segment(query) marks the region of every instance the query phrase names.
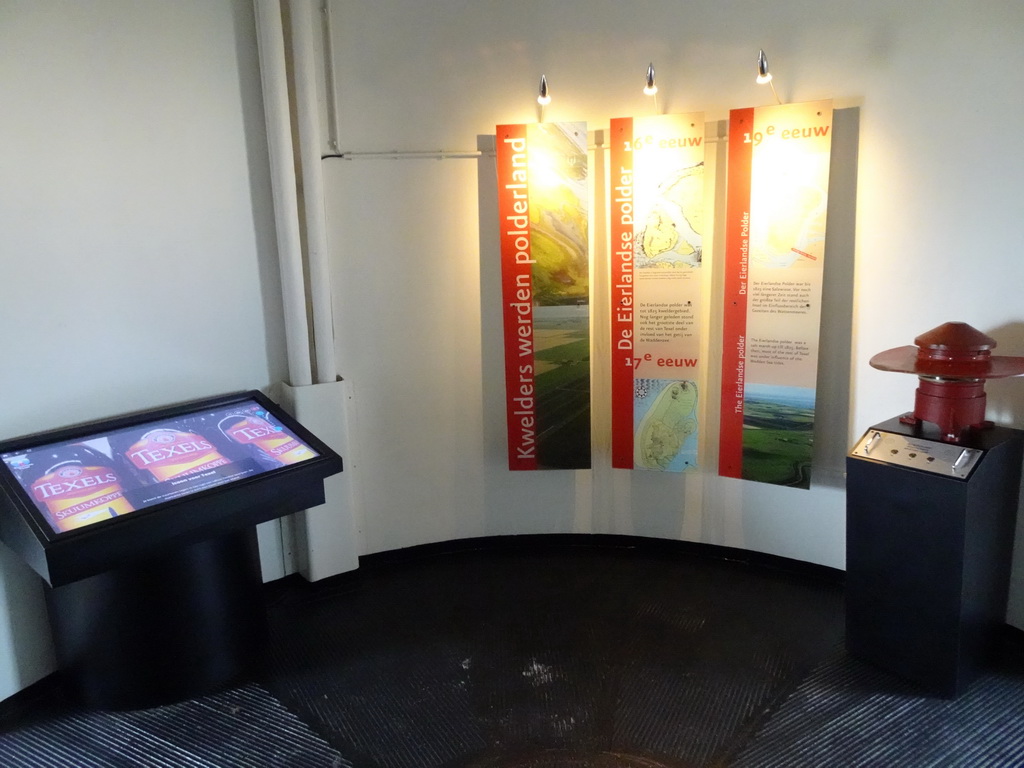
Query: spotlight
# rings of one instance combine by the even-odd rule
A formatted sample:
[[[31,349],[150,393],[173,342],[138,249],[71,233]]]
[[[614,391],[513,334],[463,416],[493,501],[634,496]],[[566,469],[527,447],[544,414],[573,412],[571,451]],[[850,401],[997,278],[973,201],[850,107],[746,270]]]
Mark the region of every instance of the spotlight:
[[[654,95],[658,92],[658,89],[655,80],[655,70],[652,62],[650,63],[647,71],[645,85],[643,90],[644,94],[649,96]]]
[[[761,48],[759,51],[757,68],[758,72],[756,80],[757,84],[763,84],[771,82],[772,76],[769,70],[768,62],[764,51]]]
[[[539,105],[544,106],[550,103],[551,99],[549,93],[548,86],[545,75],[542,75],[540,80],[538,97],[536,98]]]
[[[756,80],[757,84],[769,84],[776,100],[777,104],[782,104],[772,81],[773,77],[769,70],[767,58],[763,49],[759,50],[757,69],[758,73]]]

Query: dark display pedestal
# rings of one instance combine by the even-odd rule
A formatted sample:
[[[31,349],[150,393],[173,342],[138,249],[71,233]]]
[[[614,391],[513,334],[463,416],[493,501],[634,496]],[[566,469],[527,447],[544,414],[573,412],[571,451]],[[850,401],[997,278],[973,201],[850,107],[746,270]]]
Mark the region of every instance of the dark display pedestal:
[[[852,654],[917,683],[930,692],[947,698],[959,695],[976,676],[1004,624],[1020,483],[1024,431],[996,427],[974,433],[962,447],[975,451],[968,476],[958,477],[893,463],[940,462],[928,457],[933,445],[935,453],[952,449],[894,418],[871,429],[881,431],[895,448],[880,442],[876,458],[852,455],[847,458],[847,650]],[[903,436],[910,442],[907,449],[899,444]]]
[[[202,541],[48,590],[47,601],[59,664],[89,707],[104,709],[127,709],[163,704],[215,691],[249,671],[261,653],[267,629],[255,529],[250,528]]]

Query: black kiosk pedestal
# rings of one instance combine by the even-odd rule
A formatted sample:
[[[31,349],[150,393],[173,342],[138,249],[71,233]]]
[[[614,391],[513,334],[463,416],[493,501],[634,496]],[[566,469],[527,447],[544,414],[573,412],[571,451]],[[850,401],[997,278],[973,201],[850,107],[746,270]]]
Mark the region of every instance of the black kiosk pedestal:
[[[89,706],[110,710],[167,703],[210,692],[243,675],[259,657],[266,632],[255,524],[324,503],[323,479],[342,470],[338,455],[259,392],[245,392],[0,443],[0,537],[48,582],[47,601],[59,664]]]
[[[259,658],[266,632],[258,551],[253,527],[196,543],[153,558],[114,569],[45,591],[59,668],[73,682],[86,706],[99,709],[130,709],[180,700],[221,688],[251,671]]]
[[[964,691],[991,650],[1005,619],[1024,442],[1024,431],[998,427],[973,431],[962,444],[943,443],[927,423],[911,427],[894,418],[869,429],[847,458],[847,651],[923,686],[927,691],[952,698]]]

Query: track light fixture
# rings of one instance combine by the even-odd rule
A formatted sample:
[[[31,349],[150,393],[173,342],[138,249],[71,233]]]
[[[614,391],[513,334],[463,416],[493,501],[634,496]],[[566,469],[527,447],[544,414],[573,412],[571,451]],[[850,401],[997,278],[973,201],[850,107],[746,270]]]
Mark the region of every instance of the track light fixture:
[[[778,96],[772,81],[773,77],[769,69],[767,58],[763,49],[760,49],[759,52],[757,66],[757,75],[756,82],[759,84],[769,84],[778,104],[782,103]]]
[[[537,98],[537,103],[542,106],[545,106],[550,103],[551,99],[549,92],[546,76],[542,74],[540,80],[538,97]]]
[[[654,95],[658,92],[658,90],[655,79],[655,71],[653,63],[650,63],[646,75],[645,86],[643,90],[644,94],[649,96]]]

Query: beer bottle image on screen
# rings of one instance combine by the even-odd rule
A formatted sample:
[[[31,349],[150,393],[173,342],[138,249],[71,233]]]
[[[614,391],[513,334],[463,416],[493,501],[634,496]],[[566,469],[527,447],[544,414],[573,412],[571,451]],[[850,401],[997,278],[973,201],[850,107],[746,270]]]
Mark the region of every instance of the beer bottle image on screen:
[[[146,432],[122,453],[134,467],[154,481],[159,482],[204,471],[229,464],[230,460],[222,455],[208,439],[193,432],[170,427],[160,427]]]
[[[219,424],[221,432],[228,438],[241,445],[248,446],[253,450],[258,461],[271,466],[279,466],[293,464],[312,458],[316,455],[312,450],[287,433],[280,427],[271,423],[259,415],[244,412],[232,414],[222,419]]]
[[[235,463],[249,458],[249,453],[245,448],[234,441],[229,439],[219,430],[218,423],[224,412],[218,413],[208,413],[191,416],[176,422],[176,426],[183,431],[192,432],[209,441],[220,454]]]
[[[111,459],[85,445],[74,444],[46,450],[32,456],[35,472],[23,478],[23,483],[31,489],[32,496],[45,511],[50,525],[59,533],[132,512],[134,508],[124,496],[121,478],[113,467]]]

